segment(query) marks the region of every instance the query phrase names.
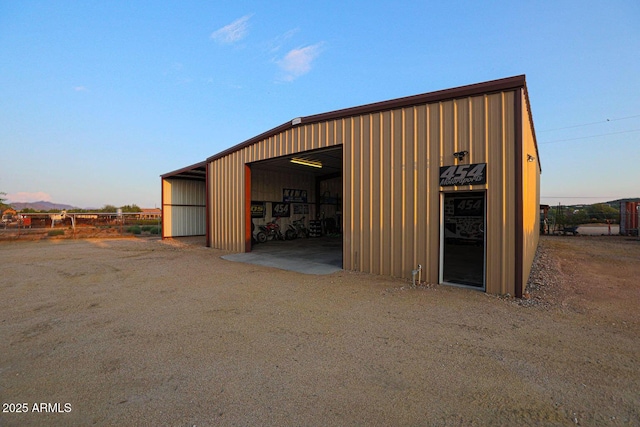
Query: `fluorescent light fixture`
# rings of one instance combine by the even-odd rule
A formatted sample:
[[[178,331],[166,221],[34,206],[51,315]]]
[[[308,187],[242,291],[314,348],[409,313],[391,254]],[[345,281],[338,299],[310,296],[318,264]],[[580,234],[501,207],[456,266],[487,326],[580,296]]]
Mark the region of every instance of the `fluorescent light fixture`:
[[[292,163],[298,164],[311,167],[322,168],[322,163],[319,161],[310,160],[297,158],[293,158],[289,161]]]

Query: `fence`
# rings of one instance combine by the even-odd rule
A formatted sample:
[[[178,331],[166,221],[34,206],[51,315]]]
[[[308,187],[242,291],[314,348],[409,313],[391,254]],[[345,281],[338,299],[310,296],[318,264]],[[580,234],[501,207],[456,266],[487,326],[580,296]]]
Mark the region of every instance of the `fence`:
[[[161,225],[161,216],[141,213],[72,213],[64,212],[58,213],[19,213],[12,215],[3,215],[0,230],[7,232],[13,231],[26,234],[30,232],[38,232],[47,231],[49,235],[62,234],[67,230],[74,235],[123,234],[138,234],[160,235]]]
[[[579,227],[581,234],[609,234],[638,235],[638,208],[639,202],[623,202],[619,203],[587,205],[579,205],[569,206],[560,204],[555,206],[541,205],[540,216],[540,234],[577,234]]]

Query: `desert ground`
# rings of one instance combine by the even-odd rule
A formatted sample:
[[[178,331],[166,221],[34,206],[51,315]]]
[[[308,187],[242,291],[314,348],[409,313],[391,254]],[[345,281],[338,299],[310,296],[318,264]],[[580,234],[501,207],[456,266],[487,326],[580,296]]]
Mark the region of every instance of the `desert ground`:
[[[526,299],[492,296],[473,290],[428,284],[412,287],[410,281],[344,271],[326,275],[309,275],[223,260],[224,252],[180,241],[145,238],[93,239],[48,239],[0,243],[0,426],[86,425],[175,426],[391,426],[410,425],[443,426],[527,425],[540,426],[640,426],[640,240],[634,237],[580,236],[542,236]]]

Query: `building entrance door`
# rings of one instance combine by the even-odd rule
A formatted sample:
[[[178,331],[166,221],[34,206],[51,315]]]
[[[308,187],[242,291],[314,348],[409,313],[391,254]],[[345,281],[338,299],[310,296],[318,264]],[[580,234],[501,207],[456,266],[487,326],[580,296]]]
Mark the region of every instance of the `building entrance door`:
[[[481,289],[485,289],[485,228],[486,224],[485,215],[485,192],[457,192],[455,193],[443,193],[441,197],[441,237],[440,278],[441,283],[446,283],[473,287]]]

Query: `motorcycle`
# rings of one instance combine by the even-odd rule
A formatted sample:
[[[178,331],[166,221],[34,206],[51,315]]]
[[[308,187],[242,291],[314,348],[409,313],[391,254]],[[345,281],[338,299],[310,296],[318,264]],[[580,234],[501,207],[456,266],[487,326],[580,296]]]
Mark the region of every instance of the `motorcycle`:
[[[262,243],[266,242],[268,240],[284,240],[284,237],[277,222],[279,220],[279,216],[271,220],[273,221],[268,222],[264,225],[260,225],[258,233],[256,234],[256,238],[257,242]]]
[[[304,216],[298,220],[294,220],[289,226],[285,233],[286,240],[292,240],[298,238],[306,238],[308,235],[308,231],[304,224],[305,217]]]

